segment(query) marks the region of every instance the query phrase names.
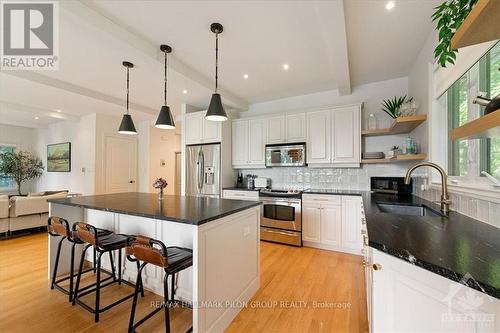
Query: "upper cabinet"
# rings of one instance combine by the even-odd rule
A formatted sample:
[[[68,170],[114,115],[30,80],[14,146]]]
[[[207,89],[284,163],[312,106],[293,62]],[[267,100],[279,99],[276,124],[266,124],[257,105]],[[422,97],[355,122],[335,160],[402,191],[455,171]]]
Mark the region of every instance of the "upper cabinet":
[[[285,115],[280,115],[278,116],[274,116],[267,119],[267,141],[266,139],[267,144],[278,144],[286,142],[285,129]]]
[[[339,167],[359,167],[361,160],[361,105],[353,105],[351,106],[341,107],[307,113],[307,161],[309,165],[325,165],[333,164]]]
[[[242,119],[232,121],[232,162],[233,168],[261,168],[265,167],[265,155],[266,133],[266,119],[252,119],[248,120]]]
[[[302,142],[306,142],[306,117],[305,113],[296,113],[292,114],[286,114],[286,141],[291,143]]]
[[[186,134],[185,143],[189,145],[190,144],[197,144],[210,143],[221,142],[222,131],[222,127],[220,122],[209,121],[205,119],[205,115],[206,111],[200,111],[202,112],[189,113],[185,115],[185,122]]]

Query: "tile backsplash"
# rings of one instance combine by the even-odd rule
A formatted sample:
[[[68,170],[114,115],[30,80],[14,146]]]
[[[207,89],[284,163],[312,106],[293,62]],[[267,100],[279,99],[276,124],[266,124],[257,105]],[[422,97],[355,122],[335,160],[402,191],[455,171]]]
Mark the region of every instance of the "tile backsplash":
[[[403,163],[399,164],[366,164],[359,168],[321,168],[299,167],[286,167],[242,170],[244,175],[251,174],[272,179],[272,187],[277,188],[289,188],[294,187],[298,189],[337,189],[366,190],[370,190],[370,177],[375,176],[404,176],[411,163]]]

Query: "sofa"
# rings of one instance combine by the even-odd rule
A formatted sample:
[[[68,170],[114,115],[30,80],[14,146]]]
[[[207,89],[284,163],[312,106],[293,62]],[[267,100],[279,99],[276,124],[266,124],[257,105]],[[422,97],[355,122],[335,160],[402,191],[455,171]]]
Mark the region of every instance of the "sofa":
[[[14,231],[38,227],[45,226],[47,225],[49,206],[48,199],[66,198],[68,194],[67,190],[62,192],[47,192],[31,193],[27,196],[14,196],[7,200],[8,207],[8,218],[5,217],[5,211],[3,199],[0,198],[0,232]],[[6,223],[9,227],[5,230]]]

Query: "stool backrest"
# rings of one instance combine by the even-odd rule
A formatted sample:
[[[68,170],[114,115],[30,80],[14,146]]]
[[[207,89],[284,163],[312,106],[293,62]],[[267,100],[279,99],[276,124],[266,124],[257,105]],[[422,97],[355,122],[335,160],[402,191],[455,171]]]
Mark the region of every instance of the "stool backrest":
[[[74,234],[75,238],[78,238],[83,241],[89,244],[96,246],[98,243],[98,233],[96,227],[93,226],[89,224],[81,222],[78,222],[73,225]]]
[[[143,236],[130,236],[127,240],[127,244],[126,253],[128,257],[132,256],[136,259],[140,261],[146,262],[164,268],[168,266],[168,262],[167,249],[163,242],[150,238]]]
[[[59,236],[70,237],[71,235],[71,230],[69,224],[69,222],[63,218],[55,216],[52,216],[48,218],[48,231],[50,235],[55,236]]]

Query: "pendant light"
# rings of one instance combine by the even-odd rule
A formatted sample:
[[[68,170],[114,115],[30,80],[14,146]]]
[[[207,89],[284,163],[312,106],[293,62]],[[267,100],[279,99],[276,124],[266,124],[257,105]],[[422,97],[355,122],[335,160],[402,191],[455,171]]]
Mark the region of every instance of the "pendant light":
[[[216,57],[215,80],[215,91],[212,95],[211,99],[205,118],[211,121],[224,121],[228,119],[227,115],[222,104],[220,94],[217,93],[218,85],[218,35],[223,32],[223,26],[219,23],[212,23],[210,27],[211,31],[216,34]]]
[[[171,46],[166,45],[161,45],[160,48],[161,51],[164,52],[164,105],[162,106],[155,125],[156,128],[165,129],[175,129],[175,124],[169,107],[167,104],[167,54],[172,52]]]
[[[129,69],[134,67],[132,66],[134,66],[131,62],[125,61],[123,61],[123,67],[124,65],[127,69],[126,84],[127,89],[126,102],[126,114],[123,115],[121,123],[119,128],[118,133],[122,134],[133,135],[137,134],[136,128],[135,127],[131,116],[129,113]]]

